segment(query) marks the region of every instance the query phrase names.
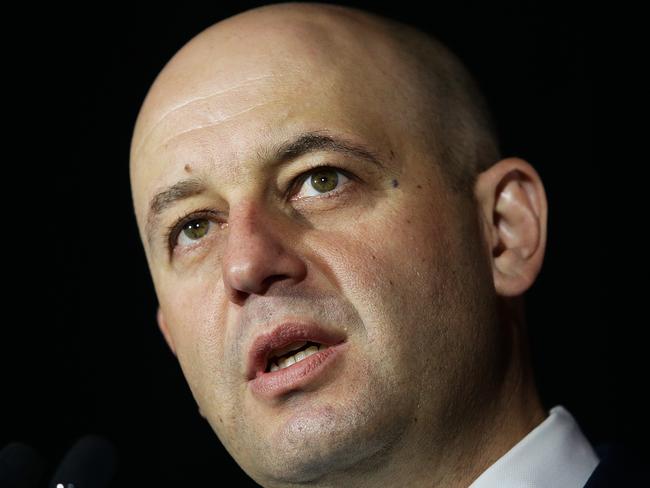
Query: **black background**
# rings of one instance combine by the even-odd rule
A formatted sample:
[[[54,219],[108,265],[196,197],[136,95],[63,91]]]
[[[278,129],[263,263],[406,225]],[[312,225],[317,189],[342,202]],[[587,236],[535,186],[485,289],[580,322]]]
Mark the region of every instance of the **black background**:
[[[167,348],[155,322],[156,300],[132,210],[128,168],[130,136],[139,107],[156,75],[177,50],[199,32],[220,19],[267,2],[214,2],[209,6],[184,2],[171,6],[100,7],[39,12],[38,21],[27,22],[10,47],[20,63],[10,77],[23,92],[7,93],[21,116],[8,140],[16,156],[6,162],[5,182],[12,191],[6,193],[6,308],[3,347],[7,361],[0,444],[18,440],[35,446],[50,463],[50,471],[77,438],[90,432],[107,437],[118,447],[119,467],[115,486],[216,486],[229,476],[235,486],[255,486],[226,453],[197,408],[174,357]],[[549,203],[548,240],[544,268],[526,298],[536,374],[546,408],[560,403],[572,412],[593,444],[616,439],[638,444],[637,426],[647,405],[626,387],[634,382],[621,346],[626,324],[611,325],[603,307],[608,298],[602,285],[603,235],[600,171],[594,160],[592,76],[588,68],[588,21],[577,5],[502,1],[498,2],[456,2],[452,5],[423,6],[415,3],[345,2],[410,23],[434,34],[459,55],[478,79],[496,116],[504,156],[520,156],[532,164],[543,179]]]

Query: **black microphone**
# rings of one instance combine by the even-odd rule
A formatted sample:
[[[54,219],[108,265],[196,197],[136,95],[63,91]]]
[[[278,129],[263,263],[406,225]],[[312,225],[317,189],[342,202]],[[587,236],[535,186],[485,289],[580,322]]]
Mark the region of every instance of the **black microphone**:
[[[25,444],[18,442],[12,442],[3,448],[0,452],[0,487],[5,488],[33,488],[37,486],[43,474],[45,467],[45,463],[41,455],[33,448]]]
[[[91,435],[87,435],[78,440],[66,453],[50,482],[50,488],[107,488],[115,473],[116,461],[116,451],[112,443],[102,437]]]

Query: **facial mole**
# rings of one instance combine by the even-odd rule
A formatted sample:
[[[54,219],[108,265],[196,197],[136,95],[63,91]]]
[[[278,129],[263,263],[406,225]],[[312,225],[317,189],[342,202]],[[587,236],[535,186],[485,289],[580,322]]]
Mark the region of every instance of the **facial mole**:
[[[184,168],[186,172],[191,173],[192,169],[191,171],[191,166],[189,164],[185,164]]]
[[[399,183],[395,178],[394,180],[393,178],[392,183],[393,188],[394,188],[398,187]]]
[[[419,189],[423,188],[422,187],[422,186],[418,184],[417,187]]]

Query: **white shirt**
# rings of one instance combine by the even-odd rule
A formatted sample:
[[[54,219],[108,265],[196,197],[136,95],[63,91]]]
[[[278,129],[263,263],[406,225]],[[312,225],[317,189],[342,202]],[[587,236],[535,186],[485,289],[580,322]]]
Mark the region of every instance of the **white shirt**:
[[[594,449],[571,414],[562,405],[557,405],[549,411],[549,416],[478,477],[468,488],[582,488],[600,461]]]

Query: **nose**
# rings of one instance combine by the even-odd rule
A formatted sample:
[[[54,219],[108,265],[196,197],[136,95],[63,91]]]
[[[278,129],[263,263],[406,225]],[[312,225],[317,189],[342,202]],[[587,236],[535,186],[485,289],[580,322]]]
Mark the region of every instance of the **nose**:
[[[227,246],[222,259],[222,273],[226,294],[231,302],[242,306],[249,294],[264,294],[275,281],[289,279],[298,282],[304,279],[307,271],[303,260],[293,253],[287,240],[281,238],[279,229],[275,228],[266,211],[256,204],[248,204],[235,210],[231,209],[228,225],[229,231]]]

